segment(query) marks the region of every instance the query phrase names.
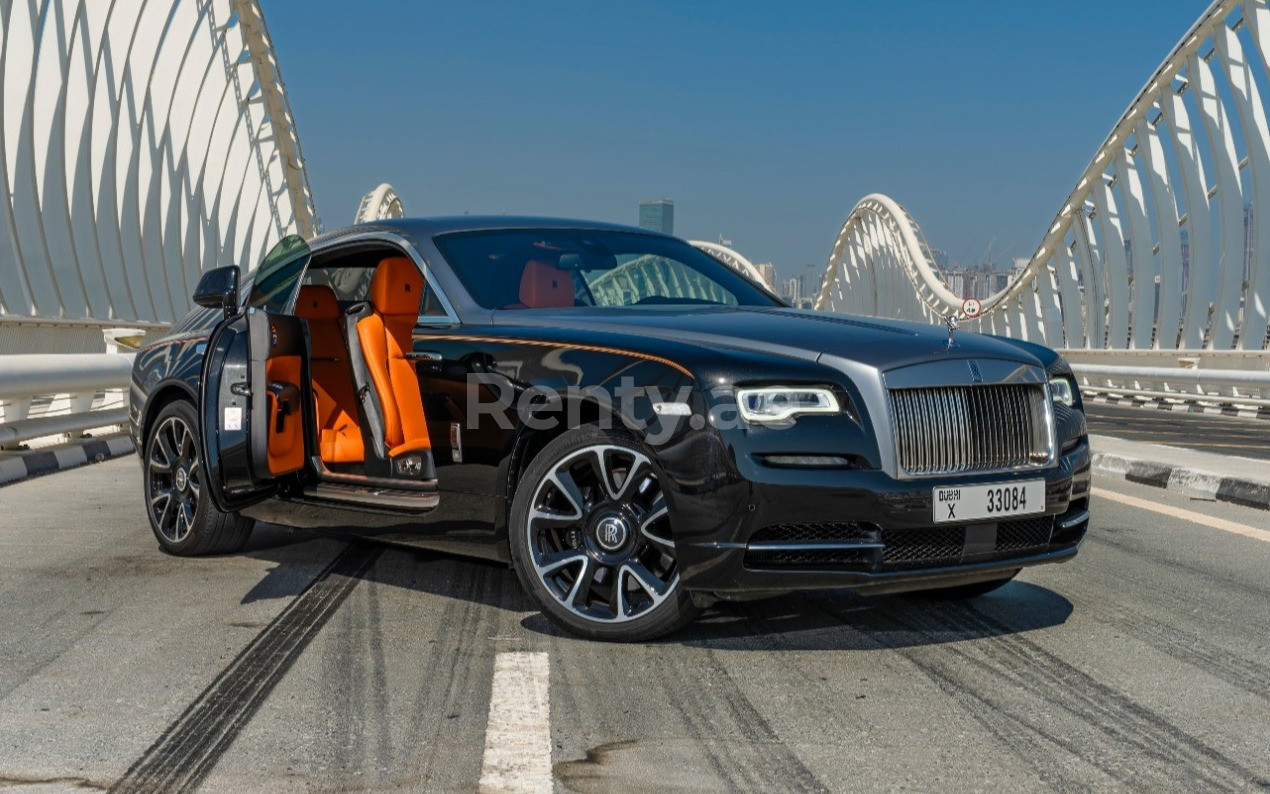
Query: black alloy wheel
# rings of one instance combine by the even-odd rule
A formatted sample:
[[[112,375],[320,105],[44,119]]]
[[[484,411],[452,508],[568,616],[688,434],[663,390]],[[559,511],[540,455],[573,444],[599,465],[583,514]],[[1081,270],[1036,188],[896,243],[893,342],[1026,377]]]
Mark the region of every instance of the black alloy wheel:
[[[534,459],[521,482],[513,507],[512,542],[513,560],[522,583],[552,620],[573,633],[596,639],[627,640],[649,639],[673,631],[691,621],[699,614],[682,585],[667,503],[658,472],[648,454],[627,434],[590,426],[569,431],[552,442]]]
[[[169,553],[182,556],[235,552],[245,544],[253,528],[253,522],[234,513],[222,513],[212,503],[206,491],[206,478],[198,443],[196,414],[190,402],[179,400],[166,406],[155,419],[145,442],[143,461],[144,496],[150,525],[162,549]]]

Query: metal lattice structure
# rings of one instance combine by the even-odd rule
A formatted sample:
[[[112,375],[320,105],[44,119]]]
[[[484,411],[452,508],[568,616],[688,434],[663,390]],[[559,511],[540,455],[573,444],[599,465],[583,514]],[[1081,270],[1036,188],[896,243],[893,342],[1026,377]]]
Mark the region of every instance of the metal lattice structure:
[[[851,212],[839,233],[830,256],[827,274],[816,302],[816,309],[821,310],[916,320],[931,320],[960,310],[962,300],[951,291],[934,267],[917,224],[903,207],[883,194],[871,194],[861,200]]]
[[[1201,16],[1151,76],[1099,148],[1022,271],[1007,287],[983,300],[984,314],[969,327],[1070,349],[1260,351],[1270,347],[1270,130],[1265,103],[1270,86],[1270,13],[1264,0],[1217,0]],[[923,320],[960,313],[962,296],[954,295],[935,267],[917,226],[898,203],[877,194],[864,198],[847,217],[830,257],[817,308]]]
[[[747,258],[735,250],[722,244],[705,241],[694,240],[688,242],[693,246],[706,253],[745,276],[760,284],[765,284],[761,274],[755,265]]]
[[[39,324],[67,330],[80,326],[165,324],[184,314],[201,271],[232,262],[250,270],[279,238],[289,233],[314,234],[319,227],[295,126],[268,31],[256,0],[152,0],[148,2],[104,2],[100,0],[0,1],[0,86],[3,90],[3,123],[0,127],[0,179],[5,180],[0,223],[0,318],[11,327]]]
[[[679,262],[655,256],[645,255],[624,263],[600,276],[588,287],[598,305],[620,305],[632,303],[647,295],[674,296],[721,303],[729,302],[729,294],[715,282]]]
[[[405,216],[404,206],[391,184],[382,183],[362,197],[354,219],[354,224],[364,223],[388,219],[401,218]]]

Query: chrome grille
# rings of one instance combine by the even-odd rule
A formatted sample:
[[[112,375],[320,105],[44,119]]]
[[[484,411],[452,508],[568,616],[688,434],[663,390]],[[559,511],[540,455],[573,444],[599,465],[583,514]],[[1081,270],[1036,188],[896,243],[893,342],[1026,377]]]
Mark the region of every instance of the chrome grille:
[[[898,460],[901,471],[908,475],[930,475],[1009,470],[1048,464],[1052,456],[1051,423],[1048,395],[1043,384],[998,384],[994,385],[901,389],[891,390],[892,415]]]

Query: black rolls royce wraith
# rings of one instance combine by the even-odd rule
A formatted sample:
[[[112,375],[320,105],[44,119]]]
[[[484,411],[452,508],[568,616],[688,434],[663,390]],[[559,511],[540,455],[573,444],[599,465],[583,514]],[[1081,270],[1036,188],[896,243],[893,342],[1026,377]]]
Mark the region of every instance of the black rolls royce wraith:
[[[244,544],[256,519],[501,560],[513,566],[528,593],[554,622],[583,637],[626,640],[653,638],[684,626],[712,602],[814,588],[854,588],[866,593],[918,590],[945,597],[971,597],[1002,586],[1025,566],[1072,559],[1089,523],[1090,455],[1080,393],[1065,360],[1043,346],[927,325],[797,311],[751,280],[677,238],[614,225],[538,219],[465,217],[377,222],[306,239],[286,237],[246,279],[235,266],[206,272],[194,297],[199,307],[137,356],[131,386],[131,428],[144,465],[144,497],[154,533],[164,551],[187,555],[233,551]]]

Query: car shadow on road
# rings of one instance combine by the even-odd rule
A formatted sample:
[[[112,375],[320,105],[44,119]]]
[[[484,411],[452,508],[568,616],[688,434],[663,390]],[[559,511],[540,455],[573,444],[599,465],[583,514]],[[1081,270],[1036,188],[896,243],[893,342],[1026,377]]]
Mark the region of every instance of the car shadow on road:
[[[1030,632],[1063,624],[1074,610],[1071,602],[1052,589],[1017,580],[988,595],[964,601],[942,601],[914,596],[863,597],[848,590],[811,591],[746,602],[721,602],[708,609],[696,622],[656,643],[725,650],[867,650],[917,647]],[[382,543],[383,555],[359,577],[364,581],[438,597],[472,602],[513,613],[534,612],[518,622],[527,632],[554,637],[568,636],[539,613],[522,590],[514,573],[504,564]],[[241,555],[278,562],[244,597],[244,601],[300,595],[333,557],[347,545],[347,541],[263,524]]]
[[[261,522],[256,525],[248,542],[242,550],[224,557],[243,557],[273,563],[260,580],[242,596],[240,603],[247,604],[259,601],[299,596],[347,545],[341,541],[301,530]]]
[[[508,611],[525,612],[534,608],[519,586],[514,573],[506,564],[380,542],[261,524],[253,534],[251,541],[238,555],[276,563],[242,598],[242,603],[301,595],[341,552],[353,545],[381,552],[377,560],[358,576],[359,580],[440,597],[469,601]]]
[[[1040,630],[1063,624],[1074,610],[1071,602],[1053,590],[1034,584],[1016,581],[989,595],[963,601],[942,601],[916,596],[862,597],[850,591],[812,591],[757,601],[718,604],[695,623],[665,640],[690,646],[738,650],[867,650],[926,646]]]

